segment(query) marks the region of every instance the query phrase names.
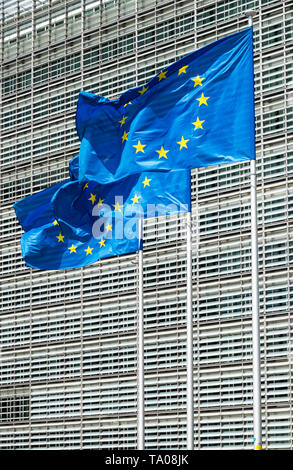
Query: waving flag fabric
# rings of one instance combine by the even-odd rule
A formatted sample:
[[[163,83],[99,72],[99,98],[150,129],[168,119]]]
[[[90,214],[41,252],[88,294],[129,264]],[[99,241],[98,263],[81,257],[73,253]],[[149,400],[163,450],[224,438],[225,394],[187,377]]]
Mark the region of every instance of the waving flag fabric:
[[[34,228],[39,227],[49,222],[56,223],[55,218],[53,212],[53,208],[51,204],[51,199],[53,196],[62,185],[70,181],[71,180],[67,180],[56,184],[44,190],[22,199],[14,204],[14,209],[17,217],[22,227],[26,232]]]
[[[78,168],[78,159],[71,160],[70,171],[73,179],[54,186],[46,190],[15,203],[14,208],[21,224],[26,231],[21,239],[22,254],[27,266],[39,269],[54,270],[80,267],[91,264],[102,258],[133,252],[139,250],[139,243],[137,235],[137,222],[140,217],[151,217],[190,210],[190,173],[187,169],[169,172],[147,172],[142,174],[130,176],[117,182],[106,185],[101,185],[95,182],[87,182],[82,184],[74,180],[74,171]]]
[[[143,86],[129,90],[121,95],[119,99],[111,100],[85,92],[80,92],[76,116],[77,131],[81,141],[79,181],[94,180],[102,184],[111,182],[132,174],[144,171],[181,169],[244,161],[255,158],[254,128],[253,44],[251,27],[240,32],[219,40],[194,52],[165,68],[149,82]]]
[[[70,160],[69,165],[69,173],[71,180],[78,180],[79,178],[79,155],[77,155]]]
[[[79,157],[77,154],[69,163],[69,169],[70,179],[58,183],[50,187],[22,199],[13,205],[17,217],[22,227],[26,232],[33,228],[41,226],[50,222],[54,222],[56,223],[51,202],[52,198],[59,188],[66,183],[78,179],[79,167],[78,169],[79,161]]]

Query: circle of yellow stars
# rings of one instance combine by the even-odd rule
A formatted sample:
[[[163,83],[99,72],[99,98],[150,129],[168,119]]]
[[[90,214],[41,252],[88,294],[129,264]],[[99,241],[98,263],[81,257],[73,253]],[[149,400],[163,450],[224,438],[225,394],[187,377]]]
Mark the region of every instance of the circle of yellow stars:
[[[81,249],[85,252],[85,256],[93,255],[94,247],[89,245],[85,248],[82,246],[78,246],[73,243],[67,248],[70,254],[77,254],[77,250]],[[106,236],[102,236],[98,242],[100,249],[106,247],[107,235],[108,233],[113,231],[112,224],[109,223],[105,226]],[[90,192],[90,197],[87,199],[93,204],[96,202],[98,206],[102,206],[104,201],[100,196],[97,202],[97,195]],[[139,204],[142,197],[140,194],[135,193],[130,199],[132,201],[132,205]],[[141,181],[143,188],[150,187],[152,179],[145,176],[143,181]],[[116,201],[113,205],[114,212],[122,212],[123,205]],[[59,243],[64,243],[65,236],[60,232],[56,237]],[[51,223],[55,226],[59,226],[59,221],[56,219]],[[88,189],[88,182],[83,186],[83,190]]]
[[[144,154],[147,147],[147,144],[140,139],[131,145],[135,150],[135,154]],[[202,87],[205,77],[198,74],[188,79],[192,82],[193,88]],[[171,151],[162,145],[160,149],[156,149],[155,151],[159,160],[164,159],[168,160],[168,152]],[[198,128],[204,130],[204,126],[205,120],[201,119],[198,115],[192,123],[195,132]],[[205,96],[203,91],[198,99],[197,99],[199,110],[201,106],[208,106],[209,96]],[[176,142],[179,146],[179,150],[188,149],[188,142],[191,140],[186,138],[182,135],[180,140]],[[177,76],[186,77],[189,72],[189,65],[187,64],[180,67],[177,71]],[[168,68],[159,72],[156,77],[159,83],[167,79],[168,77]],[[149,86],[144,85],[138,90],[139,96],[144,95],[149,90]],[[130,132],[125,130],[121,136],[122,144],[129,140],[128,139]],[[123,114],[122,119],[119,121],[120,127],[124,126],[128,117]],[[131,100],[123,105],[124,108],[132,104]],[[94,201],[92,201],[93,205]]]

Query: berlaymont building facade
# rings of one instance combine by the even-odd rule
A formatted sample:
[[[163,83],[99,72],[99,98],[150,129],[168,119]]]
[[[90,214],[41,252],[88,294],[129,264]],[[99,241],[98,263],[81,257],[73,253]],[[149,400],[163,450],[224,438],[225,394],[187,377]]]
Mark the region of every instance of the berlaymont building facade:
[[[79,89],[83,89],[113,98],[130,87],[144,84],[163,67],[195,49],[247,27],[247,19],[242,13],[249,8],[255,9],[255,82],[259,233],[263,427],[265,449],[293,449],[292,401],[293,345],[293,1],[241,0],[1,0],[1,88],[0,92],[1,196],[0,429],[0,449],[137,449],[137,259],[136,254],[106,259],[86,268],[54,272],[27,269],[21,257],[19,241],[22,233],[12,209],[13,202],[68,177],[68,161],[78,153],[79,143],[75,128],[75,111]],[[252,411],[252,371],[250,237],[250,190],[249,163],[192,170],[193,226],[193,278],[195,449],[252,448],[253,434]],[[149,220],[145,223],[144,268],[145,338],[145,407],[146,449],[184,449],[186,445],[186,233],[185,214]]]

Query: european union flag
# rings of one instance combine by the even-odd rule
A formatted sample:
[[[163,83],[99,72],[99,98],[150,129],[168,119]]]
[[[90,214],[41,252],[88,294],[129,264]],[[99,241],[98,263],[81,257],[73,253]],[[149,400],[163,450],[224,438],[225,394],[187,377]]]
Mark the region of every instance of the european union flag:
[[[73,179],[59,184],[39,193],[28,197],[14,204],[15,210],[21,224],[26,231],[21,239],[22,254],[27,266],[39,269],[53,270],[82,267],[91,264],[102,258],[134,252],[139,249],[137,226],[138,219],[142,217],[151,217],[190,210],[190,173],[187,169],[169,172],[148,172],[131,176],[107,185],[102,185],[95,182],[80,183],[74,180],[74,171],[78,166],[78,159],[73,159],[69,168]]]
[[[253,47],[252,28],[248,28],[240,32],[219,40],[192,53],[162,70],[144,86],[128,90],[115,100],[109,100],[104,97],[81,91],[79,97],[76,116],[77,131],[81,141],[79,181],[93,180],[103,183],[114,181],[131,174],[147,171],[191,168],[250,160],[255,158],[253,58]]]

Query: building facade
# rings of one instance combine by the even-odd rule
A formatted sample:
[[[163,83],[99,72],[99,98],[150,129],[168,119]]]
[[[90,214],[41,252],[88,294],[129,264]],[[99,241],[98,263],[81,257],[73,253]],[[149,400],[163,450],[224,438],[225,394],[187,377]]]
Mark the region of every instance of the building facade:
[[[195,49],[247,27],[244,10],[255,8],[258,13],[255,19],[255,80],[260,276],[263,427],[265,449],[292,449],[293,281],[293,1],[236,0],[1,0],[0,58],[1,246],[0,384],[0,449],[79,449],[136,448],[137,393],[136,389],[137,339],[137,254],[103,260],[86,268],[56,272],[27,269],[21,257],[19,241],[22,233],[12,208],[13,202],[68,177],[68,161],[78,153],[79,143],[75,128],[75,111],[78,93],[82,89],[114,98],[130,87],[144,84],[163,67]],[[199,169],[192,171],[195,449],[251,448],[253,440],[252,399],[251,279],[250,248],[250,188],[249,163]],[[183,214],[146,221],[144,256],[146,449],[183,449],[186,445],[186,326],[186,220]]]

